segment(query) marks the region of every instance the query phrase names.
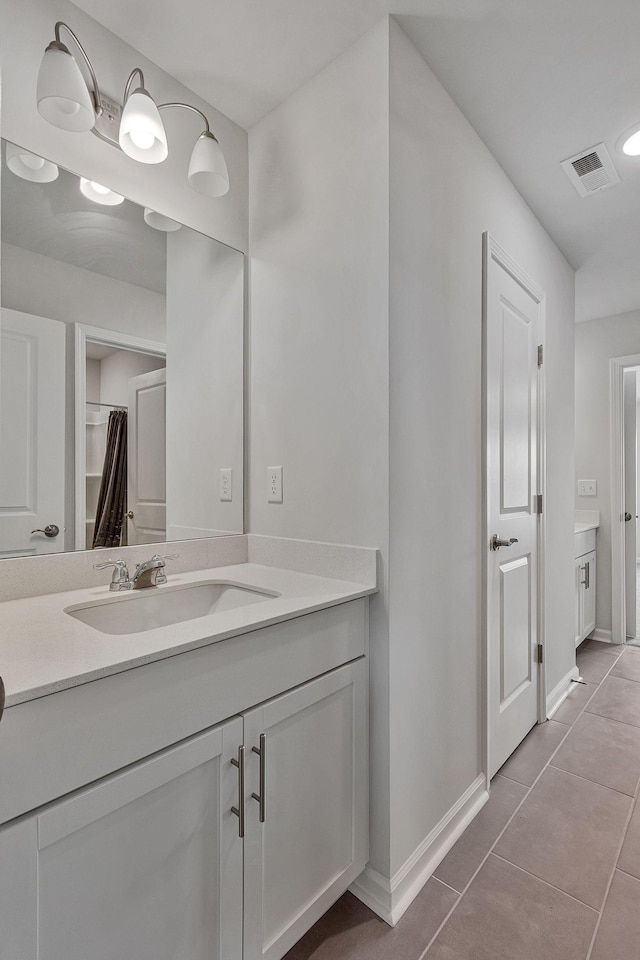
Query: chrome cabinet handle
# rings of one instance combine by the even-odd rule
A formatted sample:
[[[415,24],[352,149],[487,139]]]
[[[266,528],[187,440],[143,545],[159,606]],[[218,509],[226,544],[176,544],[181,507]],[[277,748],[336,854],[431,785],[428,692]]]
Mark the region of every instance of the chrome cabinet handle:
[[[5,700],[5,689],[2,677],[0,675],[0,719],[1,721],[4,710]]]
[[[43,529],[35,529],[31,531],[31,534],[38,533],[42,533],[49,538],[57,537],[60,531],[59,528],[56,524],[49,524]]]
[[[491,549],[494,551],[498,550],[501,547],[508,547],[514,544],[519,542],[517,538],[502,539],[496,534],[494,534],[491,539]]]
[[[259,804],[259,822],[264,823],[266,819],[266,738],[265,734],[260,734],[260,748],[252,746],[252,752],[256,754],[260,757],[259,786],[260,791],[259,795],[252,791],[252,798],[256,800]]]
[[[245,837],[245,813],[244,804],[245,782],[245,748],[243,744],[238,747],[238,758],[231,758],[231,763],[238,768],[238,806],[231,806],[231,812],[238,817],[239,823],[238,830],[238,834],[241,839]]]
[[[586,590],[590,589],[590,562],[586,560],[585,564],[580,567],[581,571],[583,571],[585,575],[585,579],[580,581],[581,584],[584,585]]]

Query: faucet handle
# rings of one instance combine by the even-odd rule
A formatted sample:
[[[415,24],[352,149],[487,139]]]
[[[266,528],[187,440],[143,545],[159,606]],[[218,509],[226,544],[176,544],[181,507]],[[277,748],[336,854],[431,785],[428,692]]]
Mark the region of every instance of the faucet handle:
[[[93,564],[93,568],[99,570],[114,567],[110,588],[113,591],[126,589],[130,589],[131,583],[126,562],[121,559],[119,560],[110,560],[96,564]]]
[[[156,554],[152,557],[152,561],[162,561],[162,567],[157,572],[155,578],[155,585],[157,586],[162,585],[167,583],[167,579],[164,570],[164,561],[169,560],[177,559],[180,554],[170,554],[164,555]]]

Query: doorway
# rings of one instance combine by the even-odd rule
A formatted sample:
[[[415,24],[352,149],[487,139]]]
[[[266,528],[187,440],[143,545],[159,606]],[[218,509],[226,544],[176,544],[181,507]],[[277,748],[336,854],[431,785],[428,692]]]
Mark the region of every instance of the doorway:
[[[166,506],[164,500],[166,428],[164,416],[164,393],[166,357],[166,345],[98,328],[77,324],[75,343],[75,548],[80,550],[166,540]],[[150,469],[139,469],[148,462]]]

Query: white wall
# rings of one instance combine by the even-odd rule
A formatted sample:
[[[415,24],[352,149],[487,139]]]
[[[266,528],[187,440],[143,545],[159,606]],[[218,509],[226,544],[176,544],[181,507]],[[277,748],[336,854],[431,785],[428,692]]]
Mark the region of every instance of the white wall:
[[[243,485],[243,422],[244,258],[242,254],[197,233],[183,230],[167,234],[167,532],[171,539],[213,536],[223,532],[242,533],[244,516]],[[232,468],[232,501],[220,501],[220,472],[222,468]]]
[[[575,666],[573,643],[573,496],[573,271],[494,159],[397,24],[391,20],[391,453],[390,652],[391,691],[392,873],[402,864],[481,772],[481,580],[484,545],[481,523],[481,374],[482,232],[487,230],[546,292],[546,377],[548,410],[547,467],[547,681],[549,691]]]
[[[78,322],[164,343],[166,336],[166,303],[163,295],[136,285],[124,282],[21,248],[3,242],[1,246],[2,268],[1,298],[3,306],[69,323]]]
[[[128,398],[129,379],[160,368],[165,367],[165,359],[125,350],[118,350],[100,360],[100,402],[104,404],[127,406]]]
[[[358,543],[381,548],[381,592],[372,609],[371,865],[386,878],[392,877],[481,772],[480,653],[481,579],[481,232],[490,230],[547,293],[548,496],[549,562],[547,577],[548,675],[550,688],[573,667],[573,271],[395,22],[386,19],[250,131],[251,349],[251,532]],[[273,463],[284,466],[284,504],[266,503],[266,468]]]
[[[99,360],[87,358],[86,363],[86,398],[87,402],[100,402],[100,377],[101,369]]]
[[[3,69],[1,133],[3,137],[51,160],[69,170],[106,184],[132,200],[154,209],[240,249],[246,249],[247,229],[247,135],[243,130],[67,0],[23,0],[3,4],[0,54]],[[127,77],[134,66],[142,67],[147,87],[157,102],[186,101],[203,110],[222,146],[229,168],[231,187],[229,194],[219,199],[206,199],[189,187],[186,176],[191,149],[201,130],[201,122],[190,112],[179,110],[166,111],[164,118],[169,144],[169,156],[163,164],[151,165],[138,163],[91,133],[74,134],[54,128],[37,113],[35,98],[36,80],[44,49],[53,38],[53,27],[57,20],[66,21],[78,35],[93,62],[102,92],[121,102]]]
[[[610,397],[609,358],[640,354],[640,310],[625,314],[576,324],[575,351],[576,416],[575,421],[576,451],[575,478],[575,507],[581,510],[600,510],[600,524],[596,539],[598,572],[597,576],[596,605],[597,629],[606,632],[611,630],[611,516],[610,463]],[[577,497],[577,479],[596,479],[598,495],[594,497]]]
[[[251,532],[373,546],[382,551],[381,592],[372,609],[372,804],[371,859],[380,870],[387,871],[389,858],[388,704],[388,636],[386,605],[388,529],[388,28],[382,22],[250,131],[251,332],[250,527]],[[267,466],[283,465],[284,503],[267,504]]]

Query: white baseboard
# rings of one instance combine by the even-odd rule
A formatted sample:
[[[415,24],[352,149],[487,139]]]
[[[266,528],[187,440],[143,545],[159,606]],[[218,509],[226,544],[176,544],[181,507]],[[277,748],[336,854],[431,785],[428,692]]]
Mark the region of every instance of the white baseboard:
[[[574,666],[549,693],[546,699],[546,713],[547,719],[550,719],[564,701],[569,694],[572,688],[572,682],[578,680],[579,676],[579,670],[577,666]]]
[[[608,643],[612,643],[612,630],[606,630],[596,627],[588,639],[592,639]]]
[[[440,863],[488,799],[487,780],[485,775],[481,774],[477,778],[424,840],[420,844],[390,880],[368,865],[349,888],[351,892],[391,926],[395,926]]]

